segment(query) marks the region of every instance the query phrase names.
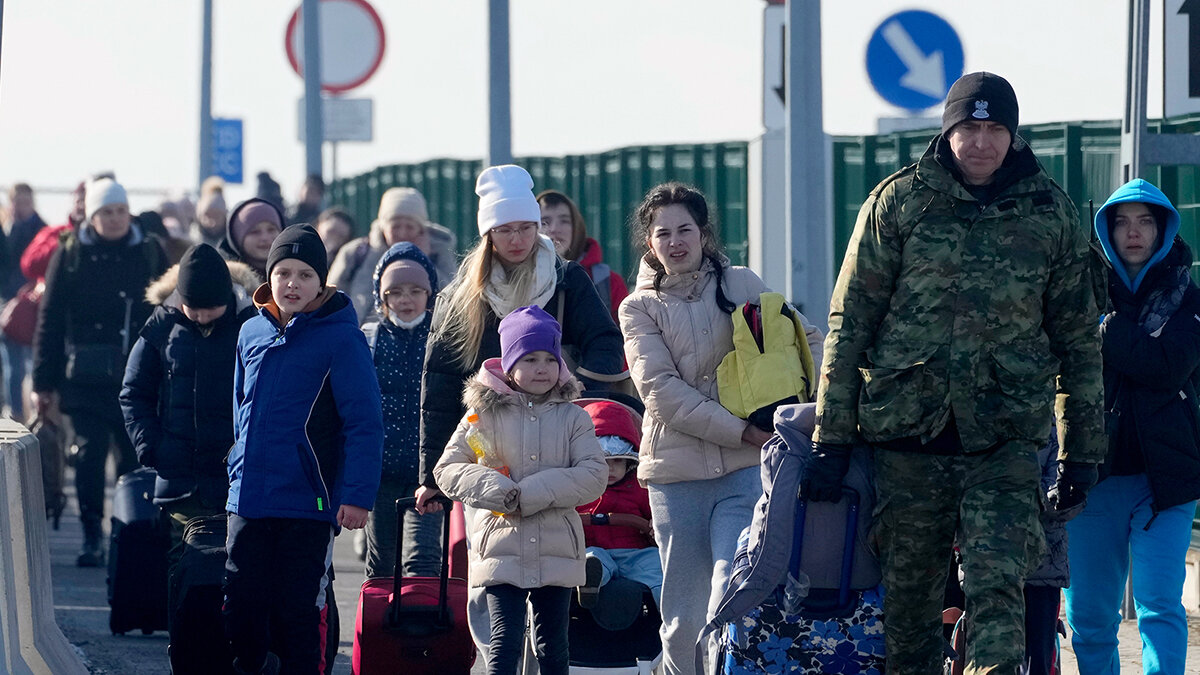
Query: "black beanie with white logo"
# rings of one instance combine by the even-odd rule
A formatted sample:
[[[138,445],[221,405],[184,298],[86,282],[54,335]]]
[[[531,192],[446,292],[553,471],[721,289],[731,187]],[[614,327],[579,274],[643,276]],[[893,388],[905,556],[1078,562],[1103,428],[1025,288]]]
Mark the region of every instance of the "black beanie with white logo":
[[[1012,136],[1016,137],[1019,115],[1017,99],[1013,89],[1007,80],[996,74],[981,71],[963,75],[952,86],[947,95],[943,117],[942,134],[947,135],[954,126],[962,122],[973,120],[997,122],[1006,127]]]
[[[311,225],[304,224],[290,226],[278,235],[272,244],[267,260],[267,274],[269,279],[272,268],[279,262],[285,259],[297,259],[309,265],[317,274],[322,287],[326,284],[328,272],[327,252],[320,237]]]

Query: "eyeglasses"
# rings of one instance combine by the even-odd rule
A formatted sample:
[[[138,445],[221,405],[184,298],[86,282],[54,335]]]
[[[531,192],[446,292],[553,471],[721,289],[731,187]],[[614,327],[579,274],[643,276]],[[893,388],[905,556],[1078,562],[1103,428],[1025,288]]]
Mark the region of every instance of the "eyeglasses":
[[[391,296],[396,296],[403,299],[417,298],[424,297],[429,295],[429,291],[423,288],[415,287],[414,288],[406,289],[401,288],[397,289],[390,289],[383,292],[385,299]]]
[[[539,226],[535,223],[532,222],[514,226],[508,225],[497,227],[490,230],[493,236],[498,236],[511,239],[515,236],[524,236],[529,234]]]

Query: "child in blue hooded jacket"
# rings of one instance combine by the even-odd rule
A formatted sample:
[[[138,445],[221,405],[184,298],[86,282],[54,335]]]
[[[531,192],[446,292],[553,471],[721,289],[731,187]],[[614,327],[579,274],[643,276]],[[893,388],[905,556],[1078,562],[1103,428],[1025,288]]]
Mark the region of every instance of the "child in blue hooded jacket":
[[[1187,554],[1200,490],[1200,420],[1197,416],[1200,387],[1200,290],[1191,279],[1192,252],[1179,235],[1180,215],[1164,194],[1152,184],[1138,178],[1119,187],[1095,216],[1095,232],[1111,267],[1108,273],[1109,304],[1100,328],[1103,340],[1106,427],[1109,445],[1096,486],[1089,492],[1082,512],[1068,524],[1071,583],[1065,594],[1073,648],[1081,674],[1118,672],[1117,634],[1127,571],[1131,578],[1141,636],[1144,672],[1148,674],[1184,672],[1188,639],[1186,615],[1181,600]]]
[[[317,673],[323,652],[320,624],[334,536],[338,527],[362,528],[374,503],[380,477],[383,430],[379,390],[366,341],[358,328],[356,312],[345,294],[326,285],[326,252],[318,234],[308,225],[290,226],[274,240],[266,265],[268,280],[253,295],[261,313],[244,323],[238,339],[234,397],[235,440],[228,459],[230,486],[224,616],[237,673]]]
[[[368,518],[366,529],[366,578],[392,576],[398,548],[402,549],[402,571],[405,576],[437,576],[440,572],[442,517],[441,511],[422,514],[412,510],[405,514],[402,543],[397,541],[396,499],[413,495],[419,487],[419,439],[421,379],[438,280],[435,266],[416,245],[410,242],[393,244],[381,257],[374,272],[373,287],[376,320],[371,320],[361,326],[371,350],[381,392],[384,424],[383,469],[375,507]]]

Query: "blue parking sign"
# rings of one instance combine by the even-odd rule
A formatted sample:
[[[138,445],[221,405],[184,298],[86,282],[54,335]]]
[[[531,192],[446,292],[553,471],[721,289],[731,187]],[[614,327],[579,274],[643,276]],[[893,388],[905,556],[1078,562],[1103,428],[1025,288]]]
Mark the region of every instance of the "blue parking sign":
[[[963,45],[953,27],[938,15],[923,10],[909,10],[894,14],[885,19],[874,32],[868,43],[866,57],[867,71],[872,84],[881,97],[896,106],[909,110],[922,110],[938,104],[943,100],[950,87],[963,73],[964,61]]]
[[[227,183],[240,185],[243,181],[243,123],[241,119],[214,118],[212,122],[212,166],[213,174],[222,178]]]

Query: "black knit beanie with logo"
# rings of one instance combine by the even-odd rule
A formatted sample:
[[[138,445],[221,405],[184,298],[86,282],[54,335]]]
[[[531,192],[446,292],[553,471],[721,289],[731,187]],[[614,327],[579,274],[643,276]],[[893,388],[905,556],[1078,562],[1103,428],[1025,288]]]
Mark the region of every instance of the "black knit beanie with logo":
[[[328,272],[327,252],[319,235],[310,224],[290,226],[282,231],[273,242],[267,260],[267,274],[269,279],[272,268],[279,262],[285,259],[297,259],[309,265],[317,274],[322,287],[326,284]]]
[[[1017,99],[1013,89],[1007,80],[996,74],[981,71],[963,75],[952,86],[947,95],[943,117],[942,134],[947,135],[956,124],[970,120],[991,121],[1003,124],[1015,138],[1017,132],[1019,113]]]

